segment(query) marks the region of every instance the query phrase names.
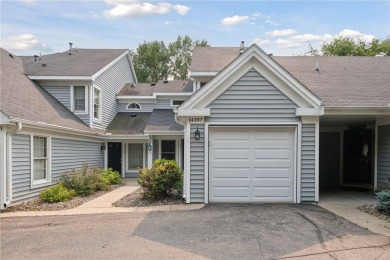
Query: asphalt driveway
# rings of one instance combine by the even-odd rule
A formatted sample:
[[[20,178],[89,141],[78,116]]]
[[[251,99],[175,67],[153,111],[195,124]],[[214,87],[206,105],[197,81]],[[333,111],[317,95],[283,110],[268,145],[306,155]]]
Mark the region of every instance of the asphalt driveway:
[[[218,205],[208,205],[201,210],[140,213],[127,213],[65,216],[1,218],[1,259],[208,259],[354,259],[390,259],[389,237],[375,234],[331,213],[326,210],[314,205],[261,204],[257,205],[247,205],[222,204]]]

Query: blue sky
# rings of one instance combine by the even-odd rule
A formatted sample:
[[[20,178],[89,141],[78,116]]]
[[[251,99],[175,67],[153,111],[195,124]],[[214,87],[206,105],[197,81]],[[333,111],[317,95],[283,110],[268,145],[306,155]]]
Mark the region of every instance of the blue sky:
[[[52,0],[17,0],[7,1],[1,0],[1,46],[9,51],[19,55],[45,54],[67,50],[69,41],[79,48],[126,48],[135,50],[139,44],[145,41],[162,40],[167,43],[175,40],[178,35],[188,35],[193,39],[205,39],[213,46],[238,46],[243,39],[246,46],[256,42],[267,52],[277,55],[302,55],[307,51],[309,42],[318,49],[323,42],[328,42],[340,35],[369,40],[374,37],[382,39],[390,36],[390,0],[386,1],[181,1],[103,0],[99,1],[81,0],[56,1]]]

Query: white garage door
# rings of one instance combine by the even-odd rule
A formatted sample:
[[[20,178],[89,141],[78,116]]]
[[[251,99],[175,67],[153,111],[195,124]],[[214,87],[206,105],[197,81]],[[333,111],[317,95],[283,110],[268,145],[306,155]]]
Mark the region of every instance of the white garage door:
[[[293,202],[294,196],[294,127],[210,127],[209,138],[210,142],[209,155],[209,202]]]

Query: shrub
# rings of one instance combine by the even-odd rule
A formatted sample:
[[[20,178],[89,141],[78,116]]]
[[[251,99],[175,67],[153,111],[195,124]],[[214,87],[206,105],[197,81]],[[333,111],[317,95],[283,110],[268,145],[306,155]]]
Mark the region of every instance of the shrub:
[[[70,190],[66,189],[62,183],[58,183],[52,187],[44,189],[40,194],[40,198],[44,201],[49,203],[53,203],[60,202],[72,199],[76,194],[74,190]]]
[[[387,214],[390,214],[390,189],[386,189],[388,190],[383,190],[377,193],[376,194],[375,196],[378,201],[377,208],[382,211],[383,211]]]
[[[115,171],[111,168],[107,168],[109,169],[103,169],[100,177],[101,177],[102,180],[108,184],[121,184],[121,178],[119,172]]]
[[[60,182],[63,183],[64,187],[70,190],[74,190],[78,196],[87,196],[96,191],[106,190],[109,183],[103,180],[100,176],[100,171],[95,168],[91,170],[88,170],[88,165],[84,164],[81,170],[73,170],[60,176]]]
[[[145,168],[139,170],[140,174],[138,182],[145,191],[146,198],[153,199],[162,198],[170,196],[181,195],[183,187],[183,178],[182,173],[179,168],[176,162],[173,160],[160,159],[162,160],[155,160],[153,164],[152,168]]]

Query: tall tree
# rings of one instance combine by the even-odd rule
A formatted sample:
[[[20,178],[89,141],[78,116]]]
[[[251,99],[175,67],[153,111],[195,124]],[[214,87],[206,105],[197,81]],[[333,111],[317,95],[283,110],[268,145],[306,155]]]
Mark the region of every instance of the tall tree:
[[[192,49],[196,46],[210,46],[206,40],[194,41],[188,36],[183,36],[185,37],[178,36],[176,41],[169,43],[167,47],[163,41],[144,42],[138,46],[134,59],[134,65],[137,76],[139,82],[155,82],[162,79],[173,78],[173,79],[184,80],[189,78],[189,69],[192,57]]]
[[[206,40],[198,41],[200,40],[194,41],[187,35],[183,37],[178,36],[175,42],[169,43],[168,47],[170,55],[170,75],[175,79],[179,80],[183,80],[188,79],[189,75],[189,68],[191,63],[192,57],[192,49],[196,46],[210,46]]]
[[[374,56],[382,53],[388,56],[390,55],[390,37],[384,40],[374,39],[370,42],[362,40],[355,41],[348,37],[338,37],[340,38],[335,38],[332,42],[328,43],[324,43],[322,47],[322,51],[324,56]]]
[[[169,60],[170,62],[169,52],[163,41],[154,41],[150,42],[145,42],[139,45],[134,56],[133,63],[134,61],[134,68],[139,82],[156,82],[161,79],[167,79],[169,75]]]

